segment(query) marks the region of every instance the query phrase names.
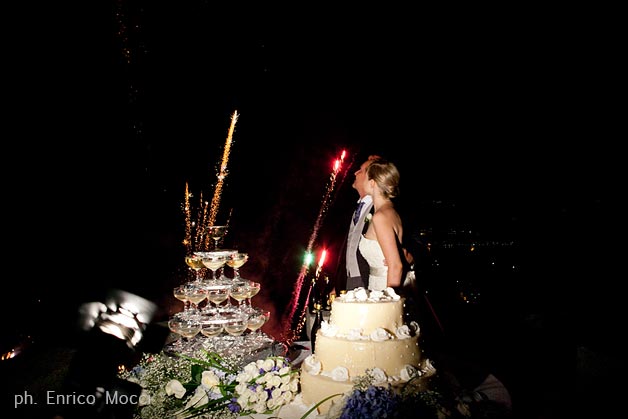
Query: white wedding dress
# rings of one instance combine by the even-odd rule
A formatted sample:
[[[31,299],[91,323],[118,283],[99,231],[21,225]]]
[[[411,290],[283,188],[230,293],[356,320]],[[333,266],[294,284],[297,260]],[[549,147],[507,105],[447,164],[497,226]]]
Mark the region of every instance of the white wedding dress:
[[[384,254],[377,240],[367,238],[362,236],[359,243],[358,248],[360,252],[367,262],[369,266],[369,276],[368,289],[373,290],[383,290],[387,288],[387,275],[388,267],[384,263]]]

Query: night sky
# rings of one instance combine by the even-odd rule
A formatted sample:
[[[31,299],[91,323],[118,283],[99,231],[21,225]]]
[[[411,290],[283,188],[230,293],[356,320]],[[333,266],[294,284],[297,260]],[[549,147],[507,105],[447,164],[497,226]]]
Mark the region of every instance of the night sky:
[[[48,356],[48,343],[71,344],[78,304],[101,299],[108,288],[119,288],[157,302],[159,321],[182,308],[170,291],[190,273],[184,263],[184,196],[186,182],[194,199],[212,198],[232,113],[239,112],[217,221],[231,226],[223,245],[250,253],[241,274],[263,284],[253,303],[273,312],[265,331],[278,332],[287,309],[325,196],[329,197],[312,250],[329,249],[331,274],[357,196],[351,185],[355,169],[370,154],[380,154],[396,163],[401,173],[401,192],[395,203],[403,217],[405,232],[433,231],[435,244],[473,237],[480,243],[493,243],[464,261],[456,251],[440,253],[438,268],[423,277],[429,289],[447,289],[437,311],[448,319],[446,336],[458,336],[453,347],[510,377],[514,396],[532,407],[546,402],[563,414],[575,397],[590,403],[592,415],[623,396],[611,385],[626,369],[625,355],[615,339],[624,328],[623,219],[622,145],[625,95],[620,94],[619,71],[625,45],[618,46],[618,11],[517,5],[425,6],[376,3],[348,8],[313,3],[284,6],[240,2],[116,0],[106,2],[24,3],[24,11],[5,4],[3,63],[3,233],[5,269],[1,309],[4,325],[0,345],[4,350],[26,341]],[[484,286],[481,305],[462,304],[458,285]],[[344,149],[348,154],[331,193],[327,194],[333,163]],[[495,265],[471,265],[489,254]],[[577,388],[574,393],[573,365],[577,363]],[[40,383],[37,364],[27,363]],[[17,384],[29,377],[16,369]],[[514,243],[501,253],[502,243]]]
[[[272,282],[293,280],[320,209],[334,158],[347,149],[350,168],[346,180],[337,184],[316,246],[335,246],[356,196],[351,187],[353,169],[369,154],[381,154],[398,164],[402,177],[399,205],[413,227],[434,223],[433,202],[455,202],[459,211],[446,222],[475,224],[493,232],[514,229],[525,232],[528,244],[538,235],[550,238],[545,255],[581,236],[583,229],[602,237],[605,206],[603,185],[613,168],[613,120],[617,113],[605,99],[615,62],[606,32],[591,20],[577,24],[548,10],[451,10],[443,12],[372,8],[358,11],[325,10],[320,6],[306,12],[262,6],[233,10],[201,1],[184,2],[118,1],[101,8],[84,6],[82,11],[44,10],[24,24],[11,63],[9,120],[13,128],[5,140],[14,169],[6,176],[10,215],[20,223],[14,242],[21,252],[44,249],[45,271],[67,279],[110,285],[154,282],[167,289],[178,259],[182,262],[182,203],[186,181],[193,193],[211,196],[232,113],[239,112],[218,221],[225,221],[231,211],[229,244],[251,252],[250,274],[261,272]],[[36,280],[54,289],[45,277]]]

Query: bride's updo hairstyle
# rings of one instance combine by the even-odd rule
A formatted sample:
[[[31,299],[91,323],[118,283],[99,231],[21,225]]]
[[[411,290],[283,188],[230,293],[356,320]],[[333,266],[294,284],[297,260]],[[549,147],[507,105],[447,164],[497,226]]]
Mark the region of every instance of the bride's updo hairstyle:
[[[367,179],[373,179],[376,183],[381,191],[384,198],[391,199],[397,197],[399,193],[399,187],[400,175],[398,169],[393,163],[381,158],[375,158],[366,170]]]

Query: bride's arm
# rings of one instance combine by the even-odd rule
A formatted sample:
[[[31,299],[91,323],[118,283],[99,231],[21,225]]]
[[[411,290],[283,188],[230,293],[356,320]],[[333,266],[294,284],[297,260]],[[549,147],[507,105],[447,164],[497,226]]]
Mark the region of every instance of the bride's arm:
[[[399,250],[397,237],[392,219],[387,213],[379,211],[374,214],[372,221],[372,226],[385,258],[385,263],[388,267],[387,278],[387,286],[392,287],[400,287],[402,278],[403,266]]]

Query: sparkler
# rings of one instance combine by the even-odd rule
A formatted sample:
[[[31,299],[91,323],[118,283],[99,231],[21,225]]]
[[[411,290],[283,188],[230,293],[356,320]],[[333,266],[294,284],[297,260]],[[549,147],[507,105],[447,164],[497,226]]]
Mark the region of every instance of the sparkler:
[[[238,119],[238,114],[236,110],[232,115],[231,122],[224,149],[220,167],[217,177],[218,180],[211,203],[209,217],[207,225],[214,225],[219,208],[223,184],[226,177],[228,175],[227,166],[230,153],[234,130],[235,130],[235,125]]]
[[[204,201],[201,192],[199,201],[197,221],[192,221],[192,211],[190,199],[193,195],[189,191],[188,185],[186,182],[183,210],[185,218],[185,236],[183,242],[187,252],[190,253],[195,250],[200,251],[207,251],[209,247],[210,237],[205,231],[208,226],[214,225],[218,213],[224,181],[228,174],[227,166],[232,144],[235,127],[239,114],[235,110],[231,118],[231,122],[226,141],[219,170],[217,174],[217,181],[211,203]],[[194,231],[194,240],[193,237],[193,229]]]
[[[191,209],[190,204],[190,199],[191,195],[189,191],[189,187],[186,181],[185,188],[185,192],[183,208],[184,216],[185,228],[183,244],[186,250],[186,254],[190,254],[193,250],[192,233]]]
[[[327,250],[325,249],[323,249],[318,265],[316,271],[315,276],[319,276],[323,266],[324,262],[326,258]]]
[[[307,305],[305,305],[299,314],[299,319],[296,326],[296,330],[291,330],[296,312],[298,307],[304,280],[307,275],[309,263],[304,263],[298,276],[296,282],[288,308],[285,320],[282,324],[285,324],[287,329],[283,330],[284,340],[290,342],[300,335],[303,326],[305,322],[305,314]],[[306,250],[306,254],[311,254],[315,242],[318,236],[318,233],[329,208],[331,197],[336,185],[337,178],[341,171],[346,154],[344,149],[339,158],[334,161],[333,167],[317,217]],[[324,250],[317,268],[317,274],[319,273],[326,256],[326,250]]]

